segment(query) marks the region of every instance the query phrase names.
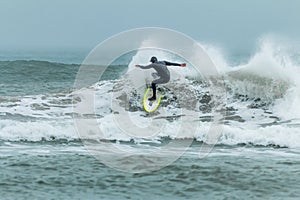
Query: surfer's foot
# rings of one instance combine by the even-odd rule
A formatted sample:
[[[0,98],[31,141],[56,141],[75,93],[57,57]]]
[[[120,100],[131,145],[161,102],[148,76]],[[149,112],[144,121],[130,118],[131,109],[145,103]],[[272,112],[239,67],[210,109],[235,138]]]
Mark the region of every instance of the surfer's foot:
[[[155,101],[157,99],[154,97],[152,97],[147,100],[151,101]]]

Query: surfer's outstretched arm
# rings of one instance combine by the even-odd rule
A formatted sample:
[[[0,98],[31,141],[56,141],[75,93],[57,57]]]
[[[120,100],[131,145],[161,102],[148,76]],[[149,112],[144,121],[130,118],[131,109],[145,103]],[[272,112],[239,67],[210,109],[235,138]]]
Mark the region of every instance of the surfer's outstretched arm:
[[[136,65],[136,67],[138,67],[142,69],[148,69],[153,68],[153,64],[151,64],[144,66],[140,65]]]
[[[184,63],[180,64],[178,63],[174,63],[166,61],[164,61],[167,66],[180,66],[184,67],[187,65]]]

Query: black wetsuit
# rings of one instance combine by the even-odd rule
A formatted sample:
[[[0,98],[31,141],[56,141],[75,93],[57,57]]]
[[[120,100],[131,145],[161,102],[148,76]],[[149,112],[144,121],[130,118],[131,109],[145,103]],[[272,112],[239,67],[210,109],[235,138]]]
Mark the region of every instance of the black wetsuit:
[[[152,81],[153,96],[152,99],[156,99],[156,84],[161,84],[169,82],[170,78],[170,73],[167,67],[168,66],[181,66],[181,65],[177,63],[173,63],[166,61],[157,61],[157,62],[149,64],[150,65],[144,66],[139,65],[140,68],[144,69],[148,69],[152,68],[155,69],[159,77],[159,78]]]

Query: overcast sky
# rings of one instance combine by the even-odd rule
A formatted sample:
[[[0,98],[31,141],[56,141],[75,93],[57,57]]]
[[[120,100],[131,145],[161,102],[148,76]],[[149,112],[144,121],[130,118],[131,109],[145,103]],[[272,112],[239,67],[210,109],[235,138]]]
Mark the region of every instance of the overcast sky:
[[[0,49],[5,48],[75,48],[92,48],[105,39],[122,31],[134,28],[152,26],[170,28],[184,33],[197,40],[214,43],[224,47],[237,48],[254,45],[258,38],[266,34],[277,34],[297,38],[300,33],[300,0],[294,0],[181,0],[69,0],[0,0]]]

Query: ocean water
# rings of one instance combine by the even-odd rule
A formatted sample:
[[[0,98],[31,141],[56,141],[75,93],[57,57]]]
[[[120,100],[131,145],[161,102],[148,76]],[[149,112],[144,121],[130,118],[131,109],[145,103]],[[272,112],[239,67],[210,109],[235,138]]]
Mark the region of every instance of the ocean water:
[[[217,48],[207,45],[202,45],[215,64],[220,73],[215,82],[223,81],[226,89],[226,99],[220,102],[216,101],[206,81],[200,76],[196,75],[189,63],[185,69],[170,68],[172,77],[170,83],[160,87],[163,95],[161,106],[154,114],[146,114],[141,103],[142,95],[128,83],[130,78],[127,73],[133,69],[135,64],[147,63],[149,55],[156,54],[158,58],[174,61],[186,61],[181,58],[166,52],[137,51],[124,55],[111,64],[100,79],[82,91],[94,91],[94,112],[89,111],[79,116],[75,109],[85,100],[73,87],[81,63],[87,52],[67,52],[22,53],[10,52],[2,53],[0,64],[0,167],[0,186],[1,199],[178,199],[299,199],[300,195],[300,106],[300,84],[299,80],[300,70],[299,58],[297,52],[283,51],[284,47],[278,49],[273,43],[265,42],[251,55],[234,55],[228,58]],[[221,121],[221,132],[211,150],[204,156],[202,147],[207,145],[207,134],[214,117],[213,108],[221,102],[224,115]],[[73,118],[97,121],[101,134],[81,135],[80,127]],[[133,130],[132,126],[127,126],[128,119],[140,128],[151,132],[156,126],[163,127],[151,136]],[[191,108],[190,94],[196,98],[196,107]],[[186,99],[186,103],[178,102],[178,95]],[[182,130],[178,126],[184,123],[189,125]],[[96,74],[91,67],[90,75]],[[152,80],[145,74],[145,80]]]

